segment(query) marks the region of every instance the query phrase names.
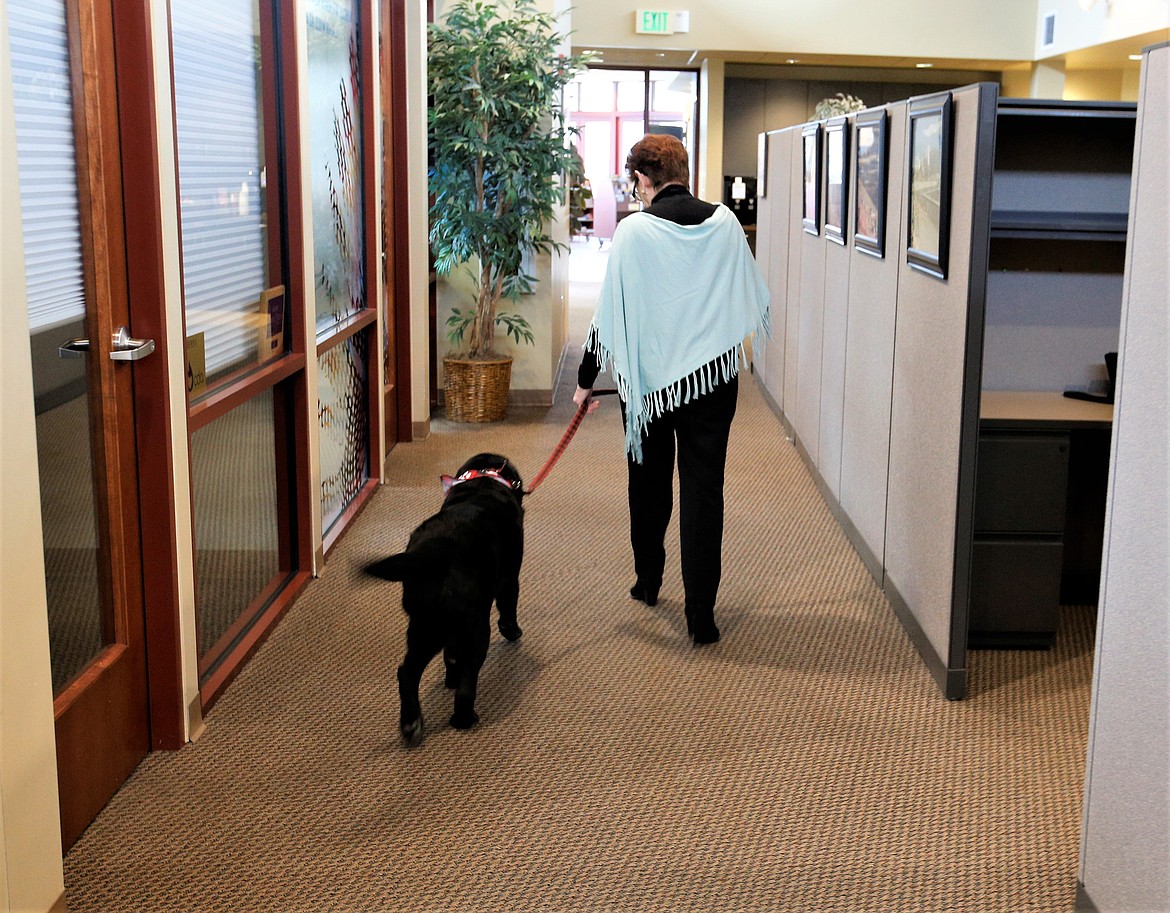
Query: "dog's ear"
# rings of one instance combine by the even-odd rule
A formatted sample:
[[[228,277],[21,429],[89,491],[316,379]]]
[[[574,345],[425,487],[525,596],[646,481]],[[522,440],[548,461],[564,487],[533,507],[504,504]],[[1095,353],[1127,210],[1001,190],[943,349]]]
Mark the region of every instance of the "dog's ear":
[[[370,564],[364,568],[365,572],[382,579],[393,581],[404,581],[409,577],[414,565],[409,554],[401,553]]]
[[[453,476],[448,474],[442,474],[440,478],[444,494],[447,494],[455,483],[457,479]]]

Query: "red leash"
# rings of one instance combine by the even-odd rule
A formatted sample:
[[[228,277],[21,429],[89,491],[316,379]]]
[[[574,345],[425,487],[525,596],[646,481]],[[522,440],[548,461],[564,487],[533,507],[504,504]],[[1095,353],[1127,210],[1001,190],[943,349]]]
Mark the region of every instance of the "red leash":
[[[609,390],[594,390],[588,399],[580,405],[561,438],[550,456],[535,477],[530,485],[525,489],[524,494],[529,495],[540,485],[563,454],[579,428],[587,412],[591,400],[595,397],[616,394],[617,390],[611,389]]]

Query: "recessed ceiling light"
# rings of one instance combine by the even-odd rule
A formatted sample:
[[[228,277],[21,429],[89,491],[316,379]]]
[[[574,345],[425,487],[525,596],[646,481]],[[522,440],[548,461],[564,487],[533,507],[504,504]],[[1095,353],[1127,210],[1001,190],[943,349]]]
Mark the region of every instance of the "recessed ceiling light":
[[[915,67],[920,69],[931,68],[934,66],[933,63],[925,62],[922,62],[915,64]]]
[[[1142,54],[1130,54],[1127,58],[1131,61],[1138,61],[1142,60]]]

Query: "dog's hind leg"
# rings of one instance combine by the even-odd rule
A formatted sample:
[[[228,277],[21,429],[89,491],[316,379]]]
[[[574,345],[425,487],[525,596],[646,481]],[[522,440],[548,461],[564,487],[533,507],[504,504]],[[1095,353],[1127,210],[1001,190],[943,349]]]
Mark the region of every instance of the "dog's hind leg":
[[[479,718],[474,708],[477,695],[478,675],[487,655],[490,638],[490,605],[487,611],[477,614],[482,621],[475,624],[472,630],[459,637],[448,649],[454,648],[453,664],[457,679],[454,700],[454,710],[449,723],[456,729],[465,730],[475,725]]]
[[[413,643],[409,637],[407,653],[397,671],[398,686],[400,702],[400,731],[404,740],[414,745],[421,741],[423,733],[423,722],[419,697],[419,685],[423,671],[439,650],[439,645]]]

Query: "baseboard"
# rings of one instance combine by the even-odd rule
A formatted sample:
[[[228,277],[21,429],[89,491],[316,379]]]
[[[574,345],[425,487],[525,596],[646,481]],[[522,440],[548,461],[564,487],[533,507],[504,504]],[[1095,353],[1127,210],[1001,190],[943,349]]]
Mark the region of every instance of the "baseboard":
[[[510,390],[508,396],[508,405],[522,408],[529,407],[548,407],[552,405],[552,389],[523,389],[521,390]]]
[[[1074,913],[1100,913],[1097,907],[1089,896],[1083,884],[1078,880],[1077,884],[1076,899]]]
[[[187,709],[187,723],[188,741],[193,742],[198,740],[206,730],[206,726],[203,720],[202,713],[202,698],[198,693]]]
[[[965,666],[960,669],[950,669],[944,659],[940,657],[905,600],[892,580],[886,574],[883,590],[901,624],[946,698],[950,700],[961,700],[966,696],[967,678],[967,670]]]
[[[411,429],[411,436],[410,441],[412,442],[425,440],[430,435],[430,420],[428,416],[427,420],[416,422],[412,422]]]

